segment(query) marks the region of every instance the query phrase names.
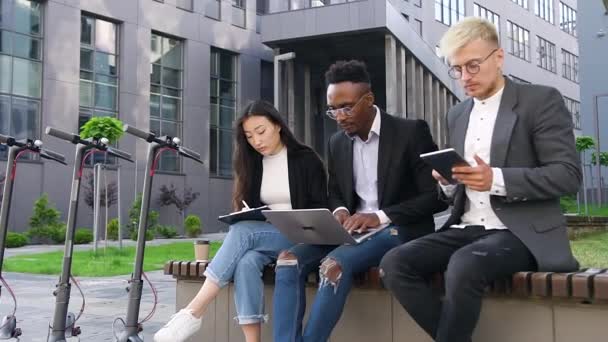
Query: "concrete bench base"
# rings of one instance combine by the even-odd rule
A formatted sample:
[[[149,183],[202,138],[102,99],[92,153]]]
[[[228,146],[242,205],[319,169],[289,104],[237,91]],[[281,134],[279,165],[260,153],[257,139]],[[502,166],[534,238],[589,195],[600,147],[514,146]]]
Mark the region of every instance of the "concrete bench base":
[[[582,304],[572,300],[519,298],[508,296],[489,296],[484,299],[481,318],[474,336],[474,342],[595,342],[608,341],[608,302],[595,302],[591,304]],[[381,289],[354,288],[349,297],[343,314],[331,338],[331,342],[371,341],[376,342],[432,342],[432,339],[421,330],[388,291]],[[203,320],[203,328],[189,341],[196,342],[244,342],[242,331],[234,319],[235,313],[232,284],[221,291],[220,295],[211,305]],[[198,291],[203,280],[181,279],[177,277],[177,310],[185,307]],[[265,299],[266,311],[270,316],[270,321],[263,326],[263,341],[272,341],[272,301],[273,285],[265,285]],[[309,307],[316,291],[315,287],[308,287],[307,298]]]

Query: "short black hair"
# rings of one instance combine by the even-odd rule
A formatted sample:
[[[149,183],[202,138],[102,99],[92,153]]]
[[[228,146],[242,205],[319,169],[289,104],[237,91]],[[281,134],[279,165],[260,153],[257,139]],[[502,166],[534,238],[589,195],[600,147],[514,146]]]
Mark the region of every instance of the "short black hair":
[[[347,61],[339,61],[331,65],[325,75],[326,85],[335,84],[343,82],[363,83],[370,84],[370,77],[365,63],[358,60],[351,60]]]

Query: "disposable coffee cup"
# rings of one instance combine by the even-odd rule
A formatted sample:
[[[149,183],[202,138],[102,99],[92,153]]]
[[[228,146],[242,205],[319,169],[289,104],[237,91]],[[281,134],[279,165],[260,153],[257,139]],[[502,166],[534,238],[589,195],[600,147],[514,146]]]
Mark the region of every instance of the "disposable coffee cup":
[[[196,240],[194,243],[194,249],[195,257],[196,261],[208,261],[209,257],[209,247],[210,241],[206,239],[202,239],[200,240]]]

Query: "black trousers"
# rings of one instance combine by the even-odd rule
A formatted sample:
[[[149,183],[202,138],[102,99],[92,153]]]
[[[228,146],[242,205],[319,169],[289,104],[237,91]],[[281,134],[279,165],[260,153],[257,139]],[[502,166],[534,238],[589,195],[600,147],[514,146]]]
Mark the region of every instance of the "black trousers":
[[[487,284],[495,280],[507,278],[519,271],[534,271],[536,267],[535,259],[525,245],[508,230],[485,230],[483,226],[470,226],[463,229],[449,228],[407,243],[388,252],[381,261],[383,282],[412,317],[437,342],[472,342],[472,335],[480,315],[482,297]],[[438,272],[444,272],[445,286],[445,295],[442,301],[439,292],[430,288],[429,277]]]

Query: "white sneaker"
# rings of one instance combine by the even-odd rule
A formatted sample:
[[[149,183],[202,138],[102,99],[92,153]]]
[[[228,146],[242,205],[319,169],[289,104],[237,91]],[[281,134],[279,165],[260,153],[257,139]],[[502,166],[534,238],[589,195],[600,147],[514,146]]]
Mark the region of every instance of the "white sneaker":
[[[171,317],[164,327],[159,330],[154,336],[154,342],[183,342],[198,331],[201,326],[201,319],[194,316],[191,310],[187,309],[182,309]]]

